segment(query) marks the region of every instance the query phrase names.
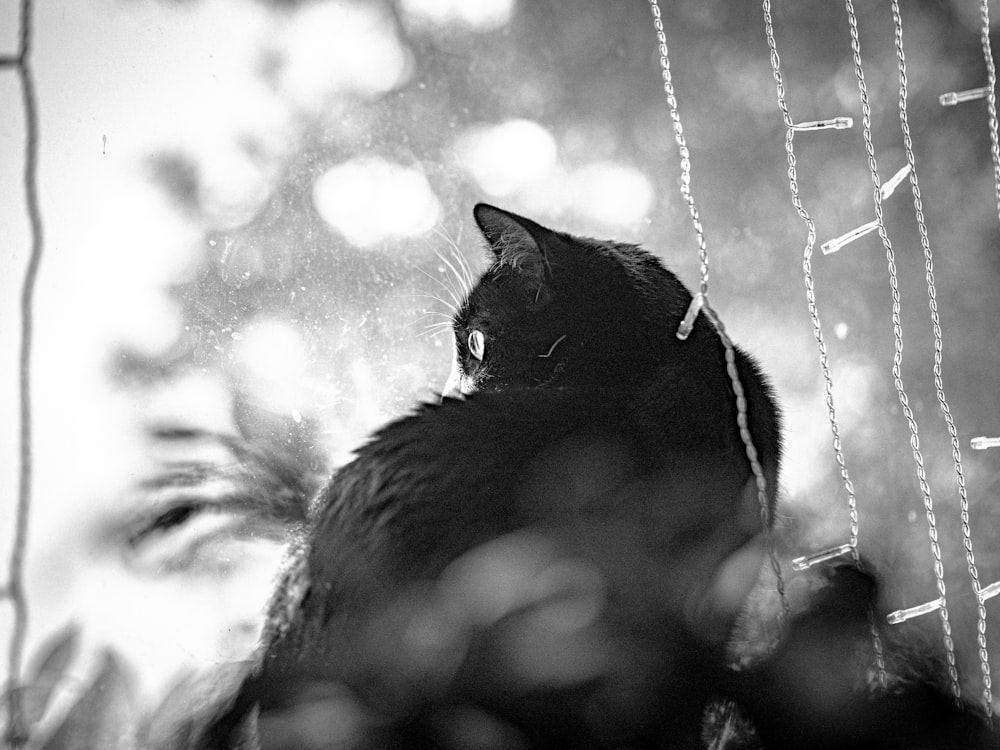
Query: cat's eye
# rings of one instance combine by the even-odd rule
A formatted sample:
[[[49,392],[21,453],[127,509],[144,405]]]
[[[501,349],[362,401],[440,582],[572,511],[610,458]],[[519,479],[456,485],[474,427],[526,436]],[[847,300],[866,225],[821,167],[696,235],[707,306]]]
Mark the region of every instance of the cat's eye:
[[[468,347],[473,357],[480,361],[482,361],[485,351],[485,336],[480,330],[474,330],[469,334],[468,341]]]

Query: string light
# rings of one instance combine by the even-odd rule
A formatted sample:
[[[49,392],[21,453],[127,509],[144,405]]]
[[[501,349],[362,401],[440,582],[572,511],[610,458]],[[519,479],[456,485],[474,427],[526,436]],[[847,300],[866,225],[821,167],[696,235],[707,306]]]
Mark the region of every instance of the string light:
[[[849,129],[853,127],[853,119],[850,117],[842,116],[836,118],[791,124],[789,127],[794,131],[810,131],[831,129],[838,130]]]
[[[807,236],[802,263],[808,309],[819,354],[819,360],[825,387],[825,399],[832,439],[832,447],[847,496],[850,525],[849,542],[815,554],[797,558],[792,561],[793,568],[800,570],[841,555],[850,554],[858,570],[863,567],[857,550],[860,524],[855,491],[844,456],[834,397],[833,384],[827,349],[819,315],[811,262],[817,235],[815,225],[801,200],[797,178],[797,162],[793,143],[796,130],[843,129],[853,126],[853,120],[847,116],[796,125],[793,121],[786,101],[785,90],[774,31],[770,0],[762,0],[763,16],[778,104],[786,129],[785,148],[788,166],[787,173],[792,203],[807,229]],[[888,685],[883,651],[879,628],[873,610],[869,607],[868,616],[878,685],[884,691]]]
[[[939,101],[942,106],[954,106],[960,103],[986,98],[992,158],[998,218],[1000,218],[1000,140],[995,90],[996,86],[996,71],[992,53],[990,37],[990,27],[989,0],[980,0],[981,30],[981,42],[987,75],[987,86],[955,92],[948,92],[939,96]]]
[[[840,236],[826,242],[821,245],[821,249],[824,254],[831,254],[838,251],[843,247],[878,229],[879,223],[877,218],[861,225],[850,231]]]
[[[893,378],[899,400],[911,434],[910,442],[926,513],[938,599],[923,605],[895,612],[890,621],[896,623],[934,611],[939,611],[951,687],[956,703],[961,699],[961,694],[948,609],[943,565],[932,499],[926,476],[915,420],[901,378],[902,330],[900,315],[900,298],[893,249],[882,220],[882,204],[871,132],[871,113],[861,61],[859,35],[852,0],[845,0],[850,27],[851,41],[864,119],[863,132],[872,181],[875,188],[875,206],[879,234],[885,249],[893,304],[892,313],[895,348],[893,363]],[[911,186],[925,260],[928,299],[933,323],[935,352],[934,371],[935,388],[940,407],[948,427],[960,497],[963,539],[971,582],[975,593],[980,596],[980,586],[972,546],[969,507],[956,429],[943,389],[941,373],[942,336],[937,308],[932,259],[916,172],[911,170]],[[913,168],[914,158],[906,110],[907,88],[905,58],[902,41],[902,24],[898,0],[892,0],[896,47],[900,84],[899,113],[908,163]],[[992,716],[992,699],[989,660],[986,644],[986,611],[979,597],[978,641],[980,661],[983,679],[983,696],[988,722]]]
[[[990,91],[990,87],[982,87],[978,88],[957,92],[947,92],[939,96],[939,101],[942,106],[954,106],[960,103],[986,98]]]
[[[995,93],[996,85],[996,71],[992,53],[990,37],[990,27],[989,0],[981,0],[981,43],[987,74],[986,96],[991,148],[991,156],[993,164],[995,191],[997,206],[998,218],[1000,218],[1000,137]]]
[[[842,545],[818,552],[808,556],[801,556],[793,559],[791,564],[793,569],[797,571],[802,571],[832,559],[855,552],[855,547],[850,544],[842,544]]]
[[[681,191],[689,210],[691,221],[696,234],[700,263],[700,285],[677,332],[678,339],[684,340],[690,334],[699,310],[703,312],[716,329],[725,351],[726,366],[736,400],[738,428],[756,485],[761,520],[767,540],[768,554],[781,604],[781,618],[787,614],[788,606],[781,569],[774,546],[772,512],[768,501],[766,479],[748,426],[747,403],[735,361],[735,347],[726,332],[723,323],[708,301],[709,264],[704,231],[691,189],[691,164],[673,84],[666,37],[657,0],[649,0],[657,37],[663,83],[681,163]]]
[[[968,572],[973,591],[977,596],[977,639],[983,688],[982,698],[988,721],[992,718],[992,687],[986,633],[987,613],[980,594],[981,588],[972,542],[969,501],[961,458],[961,451],[957,431],[944,389],[942,371],[943,353],[943,337],[937,303],[937,296],[933,268],[933,257],[923,209],[907,112],[907,81],[903,37],[902,19],[898,0],[892,0],[891,4],[893,17],[900,86],[899,109],[900,122],[907,162],[911,168],[910,179],[914,210],[925,261],[925,274],[934,341],[934,362],[933,371],[936,397],[948,430],[960,503],[961,527]],[[945,597],[942,590],[942,604]]]
[[[824,254],[831,254],[860,238],[878,229],[880,220],[874,219],[848,232],[821,245],[821,249]],[[910,173],[911,167],[908,163],[894,174],[891,178],[880,186],[879,191],[881,200],[885,200],[892,195],[896,188],[906,177]]]
[[[981,603],[1000,594],[1000,580],[984,588],[979,591],[979,599]]]
[[[692,331],[698,314],[704,305],[706,300],[705,295],[699,292],[695,294],[681,323],[678,328],[676,335],[679,340],[686,340]]]
[[[896,188],[907,176],[911,174],[912,169],[912,165],[908,162],[880,187],[880,196],[883,201],[893,194]]]
[[[944,610],[945,606],[945,599],[941,597],[929,602],[909,608],[894,611],[887,615],[887,621],[892,625],[900,624],[906,621],[935,611]]]
[[[971,447],[975,450],[984,450],[996,447],[1000,447],[1000,437],[995,437],[991,438],[982,436],[983,437],[976,437],[971,439]]]

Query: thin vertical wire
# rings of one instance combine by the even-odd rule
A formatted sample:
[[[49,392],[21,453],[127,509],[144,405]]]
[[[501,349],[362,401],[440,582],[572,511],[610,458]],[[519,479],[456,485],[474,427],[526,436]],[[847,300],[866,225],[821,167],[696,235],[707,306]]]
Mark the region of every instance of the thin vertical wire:
[[[801,200],[797,178],[797,163],[793,145],[794,123],[787,105],[786,95],[774,33],[770,0],[763,0],[762,6],[772,71],[776,86],[778,104],[786,130],[785,149],[788,164],[787,175],[793,205],[807,229],[807,238],[803,253],[803,268],[808,308],[819,353],[819,359],[825,385],[825,397],[831,431],[834,454],[847,495],[850,521],[850,535],[849,542],[855,564],[861,566],[858,551],[859,529],[859,517],[854,486],[849,474],[843,452],[833,390],[833,380],[829,364],[828,352],[823,333],[816,299],[811,260],[817,237],[814,223]],[[887,681],[883,649],[874,614],[870,609],[869,616],[878,683],[881,689],[885,689]]]
[[[718,333],[725,350],[726,365],[737,407],[737,424],[742,442],[755,480],[762,524],[768,541],[768,554],[781,605],[781,618],[788,613],[788,605],[781,569],[774,545],[772,512],[768,502],[766,480],[748,425],[747,404],[744,391],[735,362],[735,347],[726,332],[722,321],[708,302],[709,261],[704,231],[691,189],[691,161],[680,117],[671,74],[666,37],[657,0],[649,0],[659,45],[661,71],[681,164],[681,191],[689,210],[689,214],[696,234],[700,263],[700,294],[701,308]]]
[[[680,156],[681,168],[681,192],[686,202],[696,235],[699,253],[700,267],[700,292],[704,297],[708,292],[709,267],[707,248],[703,228],[691,189],[691,167],[690,156],[683,130],[673,84],[665,33],[657,0],[650,0],[652,14],[659,44],[660,60],[664,89],[669,107],[674,133]]]
[[[7,699],[9,716],[5,739],[11,747],[22,747],[27,741],[27,728],[24,723],[20,692],[18,688],[28,621],[28,608],[23,582],[23,576],[32,486],[31,356],[33,336],[33,303],[35,286],[43,250],[43,232],[37,184],[38,148],[38,115],[34,79],[30,56],[32,49],[32,0],[21,0],[19,46],[17,57],[2,59],[3,67],[15,67],[20,80],[25,121],[25,139],[23,181],[31,236],[31,248],[21,290],[21,340],[19,362],[20,413],[20,455],[18,501],[15,524],[15,532],[9,564],[8,579],[3,593],[11,600],[14,617],[13,629],[8,649],[8,676]]]
[[[947,606],[944,571],[930,488],[927,483],[923,457],[919,445],[918,428],[903,384],[901,371],[903,343],[900,311],[901,306],[894,252],[884,222],[880,182],[871,131],[871,109],[862,64],[857,20],[852,0],[845,0],[850,30],[851,45],[863,116],[863,134],[870,173],[874,190],[874,205],[879,235],[885,250],[892,298],[892,320],[894,336],[893,381],[910,433],[910,443],[924,503],[934,565],[934,573],[941,602],[940,613],[949,676],[954,697],[959,700],[961,693],[955,658],[955,652]]]
[[[962,533],[969,575],[978,604],[977,637],[983,686],[983,699],[988,718],[992,718],[992,697],[990,668],[986,637],[986,607],[980,596],[981,585],[973,551],[967,490],[961,456],[960,445],[954,420],[944,390],[942,373],[943,339],[937,302],[932,253],[924,213],[907,113],[907,78],[903,39],[902,20],[898,0],[891,1],[895,32],[895,43],[899,73],[899,115],[907,161],[915,214],[925,261],[925,273],[934,340],[934,359],[933,372],[937,399],[950,436],[953,460],[960,500]]]
[[[1000,219],[1000,138],[998,138],[998,119],[996,101],[996,70],[989,37],[990,29],[989,0],[981,0],[981,41],[987,72],[987,105],[991,143],[991,154],[993,163],[995,188],[997,203],[998,219]]]

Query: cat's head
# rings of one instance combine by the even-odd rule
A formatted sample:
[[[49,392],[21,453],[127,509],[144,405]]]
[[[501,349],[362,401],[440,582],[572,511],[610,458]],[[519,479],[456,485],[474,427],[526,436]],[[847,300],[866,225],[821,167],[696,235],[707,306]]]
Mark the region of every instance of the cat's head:
[[[467,394],[479,390],[499,390],[516,387],[612,388],[639,385],[649,379],[679,343],[674,334],[692,299],[688,289],[652,255],[632,245],[591,240],[553,231],[525,218],[483,203],[474,208],[474,217],[488,245],[492,262],[453,317],[456,354],[445,395]]]

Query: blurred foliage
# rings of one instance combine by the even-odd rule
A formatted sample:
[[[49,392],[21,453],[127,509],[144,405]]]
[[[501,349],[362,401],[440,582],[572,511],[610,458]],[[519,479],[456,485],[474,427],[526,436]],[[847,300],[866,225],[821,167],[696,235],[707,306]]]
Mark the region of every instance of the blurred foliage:
[[[247,387],[234,363],[233,344],[242,328],[263,317],[287,321],[307,342],[313,412],[328,445],[347,450],[378,419],[400,411],[446,374],[449,342],[419,337],[416,320],[428,308],[418,294],[439,294],[443,265],[434,252],[460,252],[476,267],[478,250],[463,234],[471,205],[483,192],[453,161],[456,134],[478,123],[522,117],[544,125],[557,139],[560,161],[571,168],[601,158],[639,167],[654,186],[656,205],[643,226],[606,226],[570,211],[551,211],[525,191],[495,201],[562,229],[637,241],[656,251],[691,284],[698,277],[694,243],[678,188],[679,169],[656,60],[655,38],[647,3],[622,0],[520,2],[509,25],[491,32],[412,24],[397,8],[385,18],[413,57],[411,76],[396,89],[370,98],[345,95],[298,114],[269,195],[250,221],[220,230],[206,222],[206,251],[195,275],[175,289],[184,309],[185,331],[171,355],[171,366],[216,367],[233,372],[233,388]],[[800,265],[805,233],[788,198],[782,124],[775,101],[759,7],[718,1],[675,3],[664,10],[676,87],[694,166],[694,189],[708,232],[714,302],[739,342],[762,357],[792,418],[789,441],[803,419],[826,421],[817,401],[818,368],[804,303]],[[976,27],[955,2],[907,3],[904,12],[910,79],[909,113],[937,264],[936,280],[945,333],[945,378],[962,441],[995,429],[1000,351],[991,345],[1000,299],[994,292],[998,260],[988,133],[982,101],[947,109],[936,103],[938,93],[980,84],[982,59]],[[888,595],[899,607],[932,598],[933,581],[920,497],[905,427],[889,376],[892,347],[885,259],[875,234],[836,254],[814,260],[821,315],[828,329],[849,463],[861,503],[863,551],[890,573]],[[846,20],[838,4],[777,3],[775,22],[791,112],[798,121],[850,114],[857,123],[853,131],[797,135],[800,189],[824,241],[869,219],[871,198]],[[936,498],[960,641],[972,642],[972,602],[965,576],[950,451],[935,400],[923,264],[906,194],[886,202],[886,221],[897,248],[906,336],[904,378],[920,422],[928,471]],[[311,197],[314,179],[328,167],[362,153],[420,167],[444,207],[440,223],[458,242],[454,249],[440,237],[384,241],[366,249],[351,246],[318,216]],[[896,109],[896,64],[889,8],[870,3],[859,9],[864,60],[873,107],[873,133],[884,179],[903,162]],[[840,543],[847,526],[846,505],[831,451],[809,467],[808,493],[790,497],[784,513],[792,553]],[[966,456],[982,576],[990,582],[1000,574],[1000,559],[991,551],[1000,468],[994,456]],[[157,157],[156,176],[197,216],[198,166],[167,154]],[[867,373],[854,393],[837,380],[844,369]],[[262,70],[281,70],[281,52],[271,49]],[[967,648],[961,666],[975,675],[974,649]],[[906,627],[936,629],[932,618]],[[834,322],[850,333],[833,338]],[[367,402],[379,416],[359,413]]]
[[[109,651],[105,651],[97,674],[90,686],[70,709],[64,720],[42,746],[47,750],[84,750],[99,747],[117,750],[137,747],[136,726],[136,717],[140,712],[134,689],[133,679],[119,658]]]
[[[245,216],[213,205],[206,161],[177,148],[149,155],[148,171],[204,236],[198,264],[172,288],[182,311],[182,331],[165,354],[119,351],[113,360],[121,383],[146,385],[186,371],[209,370],[227,378],[243,438],[253,445],[289,453],[316,475],[342,459],[372,427],[443,386],[451,344],[446,335],[421,336],[427,314],[448,314],[448,258],[482,267],[469,219],[472,203],[486,198],[559,229],[643,243],[693,286],[698,276],[695,244],[678,188],[679,172],[648,4],[640,0],[521,0],[509,24],[492,31],[419,23],[395,4],[371,0],[356,7],[374,8],[408,53],[408,72],[397,85],[372,95],[338,91],[304,104],[283,88],[290,50],[277,43],[261,47],[258,74],[291,113],[277,146],[248,137],[234,145],[265,177],[266,188]],[[788,199],[783,126],[776,105],[759,7],[754,3],[690,0],[663,5],[674,78],[694,169],[693,181],[712,256],[712,300],[736,340],[763,360],[786,407],[793,455],[804,442],[823,446],[793,470],[806,475],[784,504],[783,551],[795,555],[844,541],[848,521],[844,494],[825,430],[826,417],[800,272],[805,232]],[[945,335],[945,379],[963,447],[973,435],[996,434],[1000,372],[997,225],[984,103],[941,108],[937,94],[982,85],[982,55],[976,22],[957,0],[923,0],[903,4],[910,77],[909,113],[936,262],[936,282]],[[830,345],[846,454],[861,506],[861,549],[887,577],[886,608],[908,606],[934,597],[926,527],[905,425],[889,376],[892,352],[889,293],[881,244],[872,235],[831,256],[814,259],[820,309]],[[792,116],[800,121],[850,114],[857,123],[853,131],[796,135],[800,189],[823,242],[870,219],[871,199],[846,20],[840,3],[778,2],[774,18]],[[455,160],[456,138],[473,126],[514,118],[531,119],[555,136],[561,167],[572,169],[603,160],[640,169],[653,187],[655,202],[644,223],[611,226],[526,190],[503,196],[489,196]],[[906,336],[904,376],[917,416],[937,508],[961,670],[976,685],[975,608],[966,577],[950,451],[935,399],[924,268],[909,201],[903,188],[886,206],[886,223],[897,249]],[[415,168],[425,175],[442,207],[436,232],[357,247],[345,240],[317,212],[313,194],[316,179],[335,164],[371,154]],[[873,132],[883,179],[903,164],[896,108],[896,66],[891,17],[886,4],[868,3],[859,8],[863,53],[873,105]],[[110,705],[129,696],[127,674],[108,654],[91,689],[45,747],[113,747],[95,717],[118,721]],[[965,456],[980,574],[985,584],[1000,578],[994,531],[999,521],[1000,451]],[[255,330],[272,323],[295,332],[305,357],[304,373],[296,377],[292,410],[274,402],[283,387],[248,368],[240,347]],[[319,4],[284,0],[259,6],[289,18]],[[37,683],[60,671],[67,639],[51,651]],[[903,627],[934,634],[935,617]],[[988,634],[993,651],[1000,649],[995,627]],[[387,217],[404,207],[386,203]]]

